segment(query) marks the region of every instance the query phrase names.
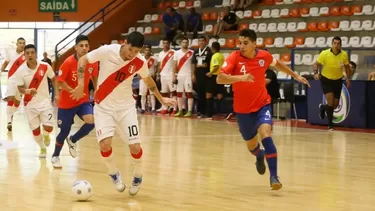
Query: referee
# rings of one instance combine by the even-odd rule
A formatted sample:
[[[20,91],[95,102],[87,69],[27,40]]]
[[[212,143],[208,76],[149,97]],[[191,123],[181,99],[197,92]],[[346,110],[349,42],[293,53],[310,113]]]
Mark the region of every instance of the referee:
[[[340,37],[334,37],[332,41],[332,48],[322,51],[318,57],[316,62],[314,65],[314,80],[319,80],[320,79],[323,92],[326,98],[327,103],[326,105],[320,104],[319,106],[320,114],[320,118],[324,119],[326,114],[328,121],[328,129],[333,131],[333,114],[339,103],[342,87],[342,81],[344,76],[343,71],[343,67],[345,67],[346,75],[349,76],[346,80],[346,85],[349,89],[351,83],[350,82],[350,71],[348,55],[345,51],[341,50],[341,46],[342,42]],[[323,67],[320,73],[318,71],[322,65]]]

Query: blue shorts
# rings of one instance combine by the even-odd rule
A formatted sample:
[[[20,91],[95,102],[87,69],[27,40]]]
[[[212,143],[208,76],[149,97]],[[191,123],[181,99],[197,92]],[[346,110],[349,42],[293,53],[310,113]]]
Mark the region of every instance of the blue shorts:
[[[256,112],[246,114],[242,113],[236,113],[236,116],[239,127],[240,132],[244,140],[247,141],[252,139],[257,135],[259,126],[263,124],[267,124],[272,125],[272,108],[271,104],[269,104],[264,106]]]
[[[63,126],[69,125],[70,126],[74,124],[74,119],[75,115],[77,115],[82,119],[83,116],[89,114],[93,114],[93,107],[91,103],[89,102],[87,102],[75,107],[68,109],[58,109],[58,126],[61,128]]]

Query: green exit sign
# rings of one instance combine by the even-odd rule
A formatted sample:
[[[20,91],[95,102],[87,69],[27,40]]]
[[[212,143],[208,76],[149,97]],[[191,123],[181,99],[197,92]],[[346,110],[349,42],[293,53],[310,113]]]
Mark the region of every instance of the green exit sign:
[[[77,0],[39,0],[39,12],[77,12]]]

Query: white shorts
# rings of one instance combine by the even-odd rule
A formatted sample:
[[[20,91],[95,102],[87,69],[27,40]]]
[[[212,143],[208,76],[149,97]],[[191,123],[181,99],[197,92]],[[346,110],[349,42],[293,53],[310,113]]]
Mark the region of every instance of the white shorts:
[[[147,94],[148,89],[146,85],[143,80],[140,80],[139,87],[140,87],[139,90],[139,94],[142,96],[146,96]],[[150,90],[150,94],[154,94],[151,92]]]
[[[168,93],[176,91],[176,85],[172,83],[172,77],[166,76],[161,76],[161,93]]]
[[[122,110],[110,110],[101,108],[97,103],[94,108],[94,118],[97,137],[98,142],[104,139],[109,137],[113,137],[116,130],[120,137],[123,141],[127,140],[129,145],[133,144],[140,143],[139,130],[138,120],[137,115],[137,111],[135,106]]]
[[[47,106],[36,108],[28,108],[26,105],[25,110],[25,111],[29,124],[31,130],[35,130],[36,129],[42,125],[54,127],[54,120],[53,115],[54,117],[53,108],[51,104],[45,105]]]
[[[15,97],[16,100],[21,101],[22,97],[21,93],[19,91],[16,83],[11,79],[9,79],[7,83],[7,96],[10,97]]]
[[[177,92],[186,92],[191,93],[192,91],[192,80],[191,75],[178,75],[177,78],[178,83],[177,84]]]

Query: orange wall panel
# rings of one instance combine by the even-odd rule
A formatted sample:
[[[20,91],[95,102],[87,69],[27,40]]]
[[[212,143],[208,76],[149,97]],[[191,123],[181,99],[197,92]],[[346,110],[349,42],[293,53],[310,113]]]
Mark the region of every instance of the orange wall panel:
[[[53,17],[52,12],[39,12],[39,0],[1,0],[0,13],[0,22],[53,22]],[[77,0],[77,12],[61,12],[59,16],[69,22],[83,22],[99,11],[102,8],[113,0]]]

